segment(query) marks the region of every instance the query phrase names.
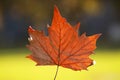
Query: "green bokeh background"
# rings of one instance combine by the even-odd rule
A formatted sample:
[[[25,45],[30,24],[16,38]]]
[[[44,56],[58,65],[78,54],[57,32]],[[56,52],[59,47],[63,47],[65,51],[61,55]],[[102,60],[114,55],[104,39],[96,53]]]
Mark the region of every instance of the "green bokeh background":
[[[56,66],[35,66],[36,63],[32,61],[27,58],[24,57],[30,53],[26,48],[17,48],[15,49],[9,49],[1,50],[0,53],[3,53],[1,54],[0,55],[0,80],[53,80],[55,74],[56,68]],[[95,51],[95,54],[91,55],[91,58],[95,60],[96,62],[96,64],[88,68],[88,71],[83,70],[81,71],[73,71],[73,70],[61,67],[60,66],[59,72],[57,78],[57,80],[91,80],[120,80],[120,50],[116,49],[111,49],[99,50],[99,49]]]

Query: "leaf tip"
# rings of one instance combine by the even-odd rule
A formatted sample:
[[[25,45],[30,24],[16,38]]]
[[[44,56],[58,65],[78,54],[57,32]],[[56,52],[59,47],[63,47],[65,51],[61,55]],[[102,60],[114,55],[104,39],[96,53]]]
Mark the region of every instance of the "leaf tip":
[[[80,26],[80,22],[79,23],[78,21],[77,26]]]
[[[56,18],[61,16],[60,12],[57,6],[55,4],[54,9],[54,17],[56,17]]]
[[[28,31],[29,32],[31,32],[36,31],[30,26],[29,26]]]
[[[101,36],[102,34],[103,33],[99,33],[98,36]]]
[[[54,7],[54,12],[57,11],[55,12],[59,12],[58,8],[55,4]]]
[[[74,26],[76,27],[74,27],[77,32],[80,26],[80,22],[79,22]]]
[[[97,39],[103,34],[101,33],[97,34],[96,35],[96,39]]]

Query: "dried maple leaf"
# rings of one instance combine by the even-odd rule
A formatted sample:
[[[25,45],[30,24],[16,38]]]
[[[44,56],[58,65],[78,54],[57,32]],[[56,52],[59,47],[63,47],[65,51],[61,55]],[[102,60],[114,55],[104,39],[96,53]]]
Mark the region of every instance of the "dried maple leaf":
[[[89,55],[92,54],[96,47],[96,41],[100,35],[101,34],[97,34],[90,36],[87,37],[85,33],[80,36],[78,35],[78,31],[80,23],[79,23],[74,27],[71,26],[66,20],[66,19],[61,16],[57,7],[55,7],[54,10],[54,14],[51,26],[48,27],[48,36],[47,36],[41,31],[35,30],[31,27],[29,27],[28,31],[30,36],[29,40],[30,44],[26,46],[32,51],[32,54],[28,56],[27,57],[33,60],[38,64],[36,65],[57,65],[58,67],[61,66],[67,68],[69,68],[75,70],[86,70],[88,66],[92,65],[93,64],[93,60],[89,58]]]

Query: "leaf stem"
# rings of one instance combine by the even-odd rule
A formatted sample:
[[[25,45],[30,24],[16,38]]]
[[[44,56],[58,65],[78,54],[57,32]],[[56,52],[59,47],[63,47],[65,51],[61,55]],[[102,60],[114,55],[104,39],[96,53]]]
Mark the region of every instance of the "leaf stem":
[[[60,64],[60,56],[61,50],[60,52],[61,46],[61,28],[59,27],[60,28],[59,31],[60,29],[59,33],[60,37],[59,35],[59,42],[58,55],[58,62],[56,72],[54,78],[54,80],[56,80],[56,79],[58,72]]]
[[[57,74],[58,74],[59,66],[60,65],[57,65],[56,74],[55,72],[54,80],[56,80]]]

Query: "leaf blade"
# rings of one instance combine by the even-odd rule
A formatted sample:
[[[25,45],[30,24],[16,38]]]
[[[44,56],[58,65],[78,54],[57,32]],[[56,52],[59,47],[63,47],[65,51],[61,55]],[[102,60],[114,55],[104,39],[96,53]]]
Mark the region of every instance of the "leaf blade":
[[[66,68],[69,68],[75,70],[84,70],[88,69],[86,68],[93,64],[93,60],[89,58],[89,55],[93,54],[93,52],[96,48],[96,42],[98,38],[99,38],[101,34],[97,34],[90,36],[87,37],[85,32],[80,36],[78,35],[78,31],[80,24],[81,23],[79,23],[73,27],[73,26],[70,25],[64,17],[62,17],[57,7],[55,6],[54,10],[54,14],[51,26],[48,27],[48,36],[44,35],[45,34],[41,31],[38,31],[33,29],[30,27],[29,26],[28,32],[30,36],[29,40],[30,44],[29,43],[28,47],[32,52],[32,54],[27,57],[33,60],[39,65],[55,65],[62,66]]]

